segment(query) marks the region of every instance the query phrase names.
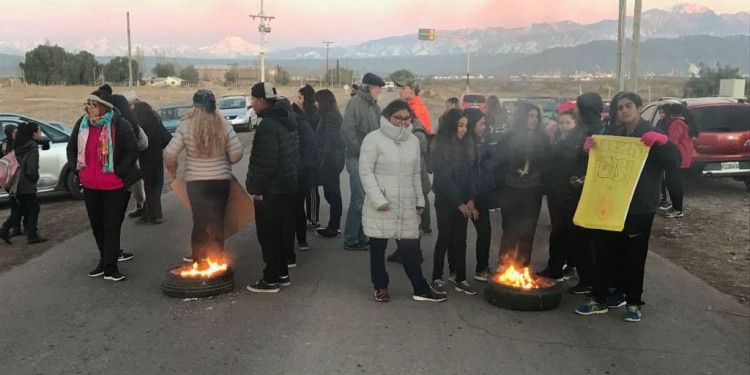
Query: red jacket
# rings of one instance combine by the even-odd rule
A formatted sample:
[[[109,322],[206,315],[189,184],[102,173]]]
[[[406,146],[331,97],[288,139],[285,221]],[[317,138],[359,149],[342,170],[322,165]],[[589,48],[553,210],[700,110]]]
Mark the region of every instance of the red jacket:
[[[415,96],[415,97],[409,100],[408,103],[409,106],[415,114],[417,118],[422,124],[429,134],[433,134],[429,113],[425,105],[419,96]]]
[[[124,181],[113,172],[106,173],[101,170],[103,166],[102,162],[97,154],[97,142],[104,128],[103,126],[90,126],[88,137],[86,144],[85,155],[86,166],[79,171],[79,178],[82,185],[86,188],[96,190],[116,190],[124,187]],[[116,124],[112,126],[112,133],[114,138]],[[113,145],[116,139],[113,139]]]
[[[679,168],[687,168],[690,166],[692,157],[694,150],[693,138],[689,134],[689,128],[686,122],[682,118],[677,118],[670,123],[667,129],[667,134],[670,141],[677,146],[682,156],[682,162]]]

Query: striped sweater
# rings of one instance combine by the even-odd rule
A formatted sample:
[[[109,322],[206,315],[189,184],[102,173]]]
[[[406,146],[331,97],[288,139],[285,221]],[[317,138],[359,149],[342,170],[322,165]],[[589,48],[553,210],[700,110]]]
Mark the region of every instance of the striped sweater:
[[[185,181],[210,180],[220,180],[231,179],[232,174],[231,165],[240,161],[243,155],[243,148],[238,138],[231,125],[224,122],[226,134],[228,140],[225,154],[219,157],[213,158],[200,158],[195,156],[195,144],[190,129],[190,120],[182,120],[176,130],[171,140],[164,151],[164,157],[167,169],[172,172],[177,171],[178,157],[182,150],[186,149]]]

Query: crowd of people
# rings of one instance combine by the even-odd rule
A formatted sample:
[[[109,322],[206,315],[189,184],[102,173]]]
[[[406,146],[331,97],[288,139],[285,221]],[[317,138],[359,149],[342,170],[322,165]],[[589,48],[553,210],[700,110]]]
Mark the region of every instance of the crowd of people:
[[[342,116],[334,92],[302,86],[294,103],[279,94],[271,83],[259,83],[250,88],[251,106],[261,120],[254,136],[245,186],[254,203],[257,234],[265,267],[258,281],[247,286],[251,292],[274,293],[291,284],[289,269],[297,265],[296,252],[310,250],[306,235],[309,229],[322,238],[341,237],[343,206],[339,181],[343,169],[347,169],[351,194],[343,230],[343,248],[349,250],[368,250],[375,302],[389,302],[387,261],[401,263],[413,287],[414,301],[444,301],[448,297],[443,276],[447,256],[447,280],[455,291],[471,295],[478,294],[474,281],[485,282],[508,266],[528,267],[544,195],[548,206],[551,222],[548,263],[538,276],[562,281],[577,273],[580,282],[569,291],[591,297],[575,311],[583,315],[605,313],[611,308],[626,306],[626,321],[640,321],[644,271],[652,222],[658,209],[664,209],[662,190],[668,190],[672,205],[666,217],[682,217],[681,171],[698,130],[686,108],[677,104],[664,107],[664,123],[655,128],[639,117],[643,102],[637,94],[622,91],[613,98],[603,122],[604,101],[597,93],[583,93],[574,103],[559,107],[553,128],[545,128],[540,107],[520,101],[510,117],[494,95],[489,98],[486,110],[462,109],[457,98],[450,98],[435,127],[421,96],[418,81],[397,82],[401,97],[381,109],[378,99],[386,82],[381,77],[367,72],[353,92]],[[219,114],[213,92],[199,89],[193,96],[193,106],[172,135],[165,130],[156,112],[132,92],[117,96],[106,84],[87,97],[84,115],[77,121],[68,145],[68,159],[84,188],[85,204],[101,259],[88,276],[117,281],[124,279],[116,264],[133,256],[121,249],[120,232],[131,193],[138,203],[132,215],[141,224],[160,224],[162,219],[160,196],[164,181],[164,168],[175,177],[179,153],[186,152],[184,177],[193,214],[192,252],[184,257],[185,262],[200,262],[224,249],[224,218],[232,178],[231,165],[243,159],[243,149],[231,125]],[[634,193],[622,232],[591,230],[574,225],[573,218],[584,184],[589,151],[597,147],[593,135],[637,136],[650,150]],[[22,221],[30,244],[46,240],[37,233],[38,128],[24,124],[9,132],[3,152],[14,151],[20,165],[20,178],[11,192],[12,213],[0,230],[0,238],[10,243],[10,237],[20,234]],[[434,233],[429,214],[433,208],[437,219],[431,278],[426,279],[422,271],[422,236]],[[502,229],[497,263],[490,266],[491,212],[500,210]],[[476,230],[476,266],[471,283],[466,268],[467,230],[470,219]],[[330,209],[326,226],[319,222],[320,186]],[[386,257],[388,239],[395,239],[397,250]],[[434,208],[427,196],[434,192]]]

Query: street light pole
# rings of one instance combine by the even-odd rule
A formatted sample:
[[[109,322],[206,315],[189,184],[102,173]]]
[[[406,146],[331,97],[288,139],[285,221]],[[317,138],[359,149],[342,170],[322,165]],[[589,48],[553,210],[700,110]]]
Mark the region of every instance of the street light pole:
[[[261,6],[260,13],[256,15],[249,15],[254,21],[257,17],[260,21],[258,28],[260,35],[260,50],[261,70],[261,74],[260,81],[265,83],[265,55],[266,49],[265,34],[270,33],[271,29],[269,25],[265,22],[275,19],[275,17],[271,16],[265,16],[263,9],[263,0],[261,0]]]
[[[323,41],[323,42],[326,46],[326,72],[324,77],[326,77],[326,88],[328,88],[329,87],[331,78],[329,72],[329,46],[335,42],[329,41]]]
[[[471,41],[463,37],[454,35],[440,34],[435,33],[435,29],[419,29],[418,36],[419,40],[434,41],[435,37],[441,37],[459,40],[466,43],[466,54],[467,52],[466,61],[466,92],[468,93],[470,90],[470,53]]]

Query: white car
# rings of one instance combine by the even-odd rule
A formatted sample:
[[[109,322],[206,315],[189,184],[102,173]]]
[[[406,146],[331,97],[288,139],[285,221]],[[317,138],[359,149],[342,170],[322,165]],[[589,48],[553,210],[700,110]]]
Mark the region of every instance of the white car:
[[[250,99],[245,96],[223,96],[218,103],[218,108],[221,114],[233,127],[237,131],[242,130],[249,131],[257,127],[259,120],[250,104]]]
[[[0,142],[5,140],[4,127],[10,125],[17,125],[23,122],[35,123],[40,126],[42,133],[42,138],[40,142],[40,165],[38,187],[38,194],[57,192],[67,192],[77,199],[83,199],[83,190],[75,174],[70,172],[67,162],[67,154],[66,150],[70,134],[70,130],[22,115],[6,113],[0,113]],[[0,200],[7,199],[8,193],[0,188]]]

